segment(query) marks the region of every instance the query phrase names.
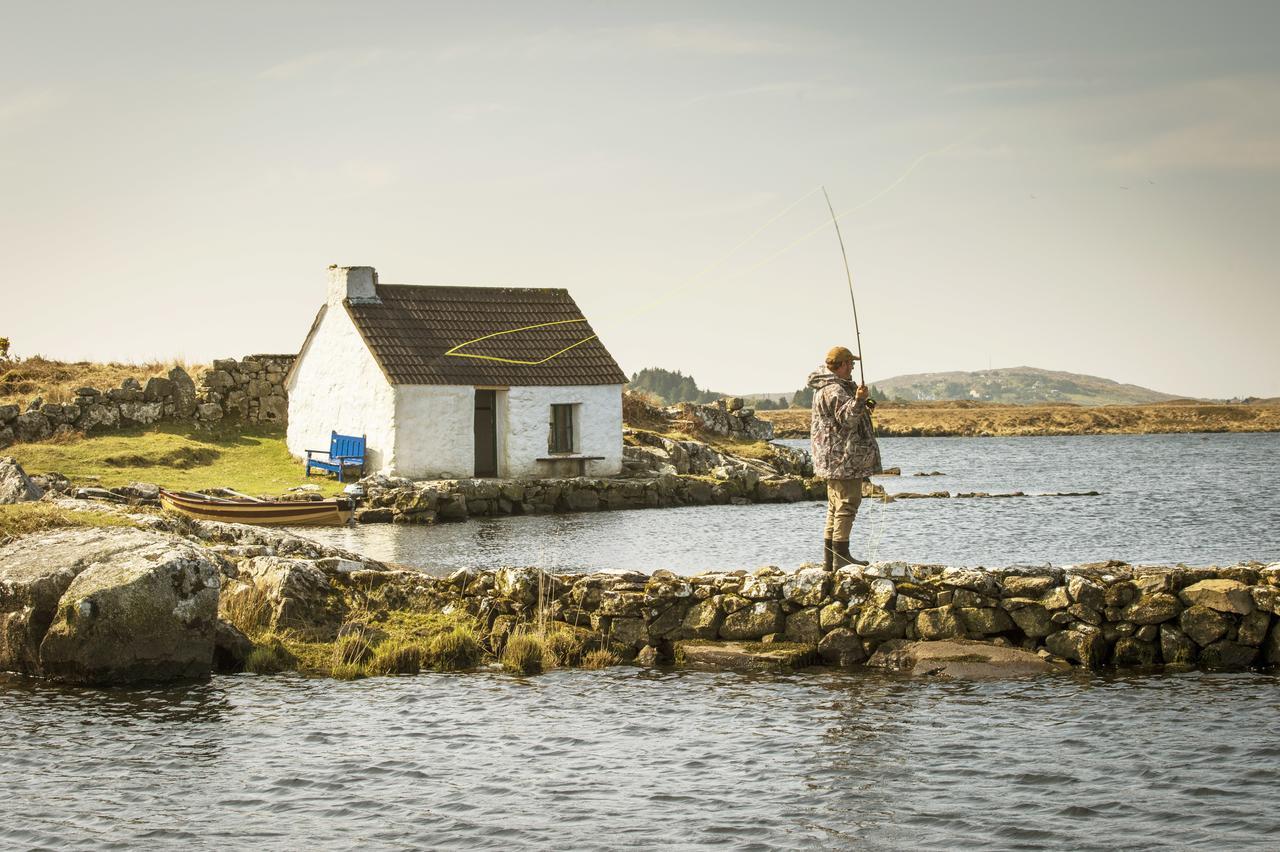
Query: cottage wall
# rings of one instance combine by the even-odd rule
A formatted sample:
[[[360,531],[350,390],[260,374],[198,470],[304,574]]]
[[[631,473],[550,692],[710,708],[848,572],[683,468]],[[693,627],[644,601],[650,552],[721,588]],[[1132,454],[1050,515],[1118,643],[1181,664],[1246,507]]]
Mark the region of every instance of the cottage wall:
[[[622,469],[622,442],[621,385],[566,387],[513,387],[497,394],[497,413],[499,476],[512,478],[545,477],[565,472],[537,459],[548,455],[551,404],[579,404],[577,427],[579,454],[601,456],[604,460],[587,462],[587,475],[597,476],[617,475]],[[413,479],[450,479],[471,477],[474,473],[474,388],[462,386],[401,386],[396,389],[396,423],[395,474]],[[576,473],[577,463],[571,465]]]
[[[536,460],[548,456],[551,404],[578,404],[579,417],[575,421],[577,452],[583,455],[604,457],[602,461],[587,462],[586,474],[590,476],[608,476],[620,474],[622,467],[622,385],[594,385],[558,387],[531,386],[513,387],[505,394],[507,409],[505,467],[499,472],[508,477],[540,477],[561,473],[550,464]]]
[[[471,477],[474,471],[474,389],[468,386],[430,385],[397,386],[395,400],[396,418],[399,428],[396,439],[394,475],[417,479],[441,478],[446,479]]]
[[[367,472],[390,472],[395,466],[395,397],[393,391],[346,311],[339,305],[329,304],[319,326],[298,358],[287,384],[289,403],[287,446],[293,455],[304,458],[306,449],[329,449],[331,432],[367,436]]]

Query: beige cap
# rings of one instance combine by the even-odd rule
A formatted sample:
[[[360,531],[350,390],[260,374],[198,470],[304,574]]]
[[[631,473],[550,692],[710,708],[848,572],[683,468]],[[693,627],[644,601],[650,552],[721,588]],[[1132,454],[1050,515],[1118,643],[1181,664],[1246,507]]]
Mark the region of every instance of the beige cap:
[[[859,360],[858,356],[854,355],[848,348],[841,346],[837,346],[830,349],[826,355],[825,362],[828,367],[834,367],[844,363]]]

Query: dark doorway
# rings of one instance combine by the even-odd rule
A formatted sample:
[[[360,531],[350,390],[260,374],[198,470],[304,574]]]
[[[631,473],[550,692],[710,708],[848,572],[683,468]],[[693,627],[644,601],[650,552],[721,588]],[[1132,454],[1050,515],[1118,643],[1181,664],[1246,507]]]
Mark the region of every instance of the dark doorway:
[[[497,465],[496,391],[476,389],[475,394],[474,429],[475,449],[475,477],[494,477],[498,476]]]

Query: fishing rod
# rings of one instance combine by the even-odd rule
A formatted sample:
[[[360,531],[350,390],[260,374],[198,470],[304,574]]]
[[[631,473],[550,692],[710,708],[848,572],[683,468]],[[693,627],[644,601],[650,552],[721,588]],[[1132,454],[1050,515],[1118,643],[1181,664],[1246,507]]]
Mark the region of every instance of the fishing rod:
[[[861,385],[866,386],[865,374],[862,356],[860,329],[852,282],[851,269],[847,258],[847,254],[836,215],[829,196],[824,186],[822,190],[832,218],[832,223],[836,231],[844,264],[854,320],[856,344]],[[868,398],[868,406],[874,409],[874,402]]]

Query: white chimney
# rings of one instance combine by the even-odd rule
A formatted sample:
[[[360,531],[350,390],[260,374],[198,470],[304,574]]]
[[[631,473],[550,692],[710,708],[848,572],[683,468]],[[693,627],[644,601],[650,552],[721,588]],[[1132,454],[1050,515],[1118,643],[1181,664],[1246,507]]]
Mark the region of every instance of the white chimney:
[[[348,299],[354,302],[379,302],[376,289],[377,279],[376,270],[370,266],[343,267],[335,265],[329,265],[328,304],[337,305]]]

